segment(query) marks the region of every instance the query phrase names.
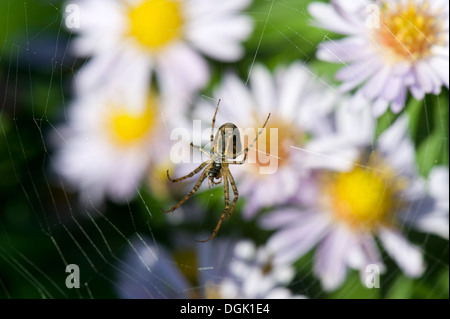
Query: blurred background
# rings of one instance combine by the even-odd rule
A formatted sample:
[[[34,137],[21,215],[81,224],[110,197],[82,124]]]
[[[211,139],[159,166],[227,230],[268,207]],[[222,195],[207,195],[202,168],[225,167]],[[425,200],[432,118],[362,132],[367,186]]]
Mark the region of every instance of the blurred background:
[[[160,167],[157,176],[147,177],[134,198],[123,203],[116,203],[107,198],[96,210],[80,204],[77,190],[63,185],[51,169],[55,148],[50,141],[55,129],[67,122],[69,106],[74,99],[73,76],[87,61],[72,53],[71,42],[76,35],[69,32],[64,25],[65,2],[54,0],[0,0],[0,294],[0,298],[119,298],[121,288],[117,280],[118,267],[126,260],[126,253],[137,232],[173,255],[174,264],[188,279],[195,267],[185,255],[199,244],[193,240],[209,236],[217,221],[217,209],[223,209],[222,188],[203,189],[187,203],[182,215],[196,214],[201,217],[176,220],[178,215],[168,216],[160,212],[180,199],[187,189],[181,185],[169,186],[165,180],[165,166]],[[296,61],[303,61],[320,77],[333,84],[334,75],[339,65],[319,61],[315,56],[318,44],[325,39],[333,39],[339,36],[311,25],[311,19],[307,11],[308,0],[299,1],[287,0],[275,1],[255,0],[244,12],[254,20],[254,31],[244,43],[245,53],[240,61],[228,63],[207,59],[211,72],[211,81],[199,94],[211,97],[225,70],[231,68],[245,79],[250,66],[255,62],[264,64],[270,69]],[[351,271],[343,285],[333,292],[324,292],[312,269],[312,252],[308,253],[294,264],[295,276],[287,286],[293,294],[316,298],[449,298],[449,256],[448,241],[437,237],[411,231],[407,236],[426,250],[425,258],[429,266],[424,275],[417,279],[407,278],[391,261],[386,261],[388,270],[382,277],[382,289],[367,289],[362,285],[357,271]],[[411,116],[410,127],[416,151],[416,161],[421,175],[426,177],[435,165],[448,165],[448,90],[444,88],[441,94],[428,96],[421,102],[410,98],[405,111]],[[271,233],[258,227],[254,220],[244,220],[241,216],[241,200],[232,218],[224,223],[217,238],[230,236],[250,238],[257,245],[264,245]],[[65,285],[67,264],[77,264],[81,271],[81,289],[68,289]],[[399,116],[388,111],[377,120],[377,132],[382,132]],[[191,248],[183,248],[182,243],[191,242]],[[150,188],[152,178],[158,179]]]

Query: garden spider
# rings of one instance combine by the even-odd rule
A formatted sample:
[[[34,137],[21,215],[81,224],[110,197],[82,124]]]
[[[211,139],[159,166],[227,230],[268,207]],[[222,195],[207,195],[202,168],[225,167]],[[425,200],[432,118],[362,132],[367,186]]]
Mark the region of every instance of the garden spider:
[[[192,190],[174,206],[168,210],[162,212],[167,213],[174,211],[195,193],[206,178],[213,184],[218,185],[223,181],[225,206],[217,225],[210,237],[205,240],[196,240],[199,242],[206,242],[215,237],[218,232],[223,221],[230,217],[238,200],[239,194],[234,179],[229,170],[228,165],[233,164],[241,165],[245,163],[248,151],[253,147],[266,125],[271,115],[270,112],[263,126],[256,136],[253,142],[246,148],[242,149],[239,131],[235,124],[229,123],[223,124],[218,130],[215,137],[213,136],[216,115],[220,104],[220,98],[219,100],[212,120],[212,124],[210,140],[212,144],[212,148],[210,152],[205,151],[203,147],[194,145],[190,143],[191,147],[198,149],[210,158],[202,163],[197,168],[187,175],[173,180],[169,175],[169,170],[167,170],[167,177],[173,183],[181,181],[193,176],[204,169]],[[234,194],[233,201],[230,208],[229,187],[228,183],[230,183]],[[242,161],[236,161],[236,157],[244,154]]]

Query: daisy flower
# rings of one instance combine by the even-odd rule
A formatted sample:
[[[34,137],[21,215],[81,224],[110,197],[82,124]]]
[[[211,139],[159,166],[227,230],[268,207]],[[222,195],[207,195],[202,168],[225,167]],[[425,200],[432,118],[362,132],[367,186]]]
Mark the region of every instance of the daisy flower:
[[[330,4],[316,2],[309,5],[309,11],[314,18],[317,25],[328,30],[345,35],[343,39],[328,41],[321,44],[317,53],[318,58],[325,61],[345,64],[336,75],[336,79],[342,82],[341,90],[345,92],[357,88],[353,104],[357,109],[362,100],[373,102],[373,111],[376,116],[383,114],[389,106],[394,113],[398,113],[404,108],[408,90],[418,100],[422,100],[427,93],[440,94],[442,84],[449,88],[449,20],[448,1],[440,0],[390,0],[372,1],[366,0],[347,2],[340,0],[333,0]]]
[[[214,96],[221,99],[219,110],[216,119],[216,126],[229,122],[233,123],[240,129],[244,147],[251,143],[270,112],[272,114],[263,133],[253,148],[249,152],[245,165],[232,165],[232,171],[238,184],[239,193],[246,199],[245,217],[252,218],[261,207],[284,203],[295,194],[303,174],[301,161],[307,158],[305,154],[292,148],[292,146],[307,148],[314,136],[329,131],[327,117],[330,113],[336,99],[335,91],[319,80],[301,63],[294,63],[290,66],[278,68],[272,75],[268,69],[261,65],[255,65],[249,79],[249,86],[232,73],[227,74]],[[210,125],[212,115],[214,111],[212,103],[201,100],[193,118],[202,119],[202,124]],[[314,164],[328,166],[328,161],[318,159]],[[246,132],[251,132],[248,138],[244,138]]]
[[[293,295],[291,291],[283,286],[290,283],[294,276],[294,269],[288,264],[273,265],[272,260],[273,253],[268,250],[267,247],[256,247],[252,241],[248,240],[241,240],[236,245],[234,251],[234,257],[230,263],[229,268],[233,278],[224,278],[220,283],[220,295],[226,298],[235,299],[279,299],[306,298],[301,295]]]
[[[132,198],[135,194],[151,163],[155,164],[163,158],[158,158],[157,154],[166,153],[165,142],[169,138],[160,118],[159,104],[158,97],[154,94],[149,94],[146,103],[145,108],[141,110],[130,107],[126,98],[118,93],[100,92],[81,97],[73,102],[68,111],[67,123],[54,132],[56,153],[53,162],[53,170],[62,177],[65,186],[79,191],[81,201],[85,203],[98,204],[106,197],[117,202],[123,202]]]
[[[424,186],[424,180],[416,173],[414,147],[407,133],[407,117],[401,117],[377,139],[376,143],[372,144],[374,129],[372,135],[362,131],[363,127],[357,125],[353,135],[361,134],[369,137],[365,146],[360,143],[355,143],[355,148],[359,149],[359,159],[350,170],[339,172],[335,171],[319,170],[313,173],[316,186],[315,192],[310,192],[311,199],[309,204],[279,209],[263,217],[261,221],[263,228],[277,230],[267,243],[268,247],[275,252],[274,263],[293,262],[317,245],[314,261],[314,272],[321,280],[324,289],[333,290],[340,286],[345,279],[348,267],[361,270],[362,275],[366,266],[370,264],[378,265],[380,272],[384,270],[383,260],[378,248],[376,238],[379,239],[384,249],[406,275],[412,277],[419,277],[426,268],[421,248],[409,242],[405,235],[410,228],[419,225],[418,229],[442,235],[442,224],[448,226],[448,213],[440,213],[436,205],[437,201],[432,192],[428,192]],[[361,114],[339,108],[337,120],[348,124],[352,122],[357,123]],[[448,201],[448,195],[442,195]],[[346,126],[348,131],[352,126]]]
[[[293,295],[288,289],[283,287],[292,279],[294,273],[292,268],[288,265],[283,265],[270,268],[268,256],[263,248],[256,248],[254,244],[246,240],[238,240],[224,239],[193,247],[183,247],[170,252],[165,248],[140,235],[132,240],[118,271],[116,281],[118,289],[118,295],[122,298],[168,298],[172,299],[179,298],[189,299],[196,298],[218,299],[223,298],[229,299],[240,298],[297,298],[302,296]]]
[[[186,99],[193,92],[205,86],[209,78],[208,64],[201,54],[220,61],[230,62],[238,60],[243,54],[241,43],[250,35],[252,28],[252,19],[240,12],[250,4],[250,0],[234,0],[228,1],[208,0],[76,0],[70,3],[79,6],[80,18],[80,28],[71,30],[80,33],[74,44],[74,50],[81,56],[93,56],[79,72],[77,79],[77,88],[84,92],[107,85],[120,86],[128,85],[130,96],[135,97],[137,106],[145,103],[146,94],[154,72],[162,94],[177,95]]]
[[[424,187],[428,187],[429,192],[432,199],[430,199],[425,203],[419,203],[423,205],[428,204],[433,213],[419,214],[415,220],[413,226],[421,231],[435,233],[444,238],[449,239],[449,171],[448,167],[438,166],[433,168],[428,177],[428,185],[424,185]]]

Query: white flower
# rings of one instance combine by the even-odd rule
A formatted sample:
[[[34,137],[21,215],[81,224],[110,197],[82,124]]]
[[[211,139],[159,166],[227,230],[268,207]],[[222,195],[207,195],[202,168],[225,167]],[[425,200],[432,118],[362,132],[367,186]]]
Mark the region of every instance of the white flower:
[[[245,240],[237,240],[226,239],[216,240],[205,244],[189,247],[185,241],[175,251],[170,252],[140,234],[129,242],[131,246],[127,251],[124,259],[117,271],[117,291],[120,297],[125,298],[204,298],[211,299],[224,298],[229,299],[242,298],[305,298],[301,296],[293,295],[284,285],[288,284],[294,275],[293,269],[287,265],[281,265],[269,268],[269,260],[264,248],[256,248],[252,242]]]
[[[252,29],[251,18],[239,12],[250,4],[250,0],[234,0],[228,1],[210,0],[76,0],[70,2],[79,6],[80,18],[80,29],[70,29],[80,34],[75,40],[74,49],[78,55],[93,56],[81,69],[76,80],[77,88],[83,93],[107,85],[122,87],[127,85],[130,97],[134,97],[136,105],[143,105],[154,72],[162,95],[180,95],[184,100],[189,99],[190,94],[206,85],[209,77],[208,65],[200,53],[221,61],[236,61],[244,54],[240,43],[248,37]]]
[[[273,253],[268,250],[267,247],[256,247],[254,243],[248,240],[242,240],[237,243],[234,250],[234,257],[231,261],[229,267],[231,273],[233,277],[223,279],[220,283],[220,294],[223,298],[238,299],[244,299],[248,298],[257,299],[277,299],[300,298],[306,297],[299,295],[292,295],[292,291],[283,287],[290,282],[294,276],[294,270],[289,264],[280,264],[276,265],[272,263],[272,259]]]
[[[413,226],[424,232],[428,232],[435,233],[444,238],[449,239],[449,172],[448,167],[441,166],[437,166],[429,173],[429,185],[428,185],[430,197],[425,203],[418,203],[418,205],[429,205],[432,213],[419,214],[413,222]]]
[[[160,118],[162,113],[159,109],[159,102],[157,96],[149,94],[144,108],[139,110],[129,106],[127,99],[118,93],[97,92],[80,98],[74,101],[68,111],[67,123],[54,131],[53,137],[57,139],[57,149],[53,163],[53,168],[63,179],[64,185],[79,191],[82,202],[97,205],[107,196],[114,201],[123,202],[132,198],[135,194],[151,162],[155,163],[164,159],[156,155],[166,153],[165,146],[168,136]]]
[[[373,111],[376,116],[382,115],[390,105],[392,111],[398,114],[404,107],[408,89],[418,101],[427,93],[440,94],[442,84],[449,88],[449,23],[448,0],[393,0],[375,1],[371,0],[351,1],[335,0],[330,3],[310,3],[309,10],[319,26],[337,33],[347,35],[343,39],[327,41],[321,44],[317,53],[318,58],[326,61],[346,64],[335,76],[342,83],[341,91],[349,91],[359,86],[353,102],[355,108],[360,107],[361,101],[373,101]]]
[[[303,206],[279,209],[263,217],[261,223],[264,228],[278,229],[268,242],[268,247],[275,252],[274,263],[293,262],[317,245],[314,269],[325,290],[335,290],[345,280],[348,266],[360,270],[364,274],[365,267],[370,264],[377,264],[381,271],[385,269],[375,238],[378,237],[385,250],[408,277],[419,277],[426,268],[420,247],[410,243],[404,233],[412,226],[430,232],[442,235],[442,225],[448,225],[448,214],[436,212],[436,198],[425,190],[423,179],[416,173],[414,147],[407,134],[407,117],[401,117],[372,144],[375,125],[368,125],[369,135],[363,126],[357,125],[363,115],[340,108],[337,112],[337,128],[346,127],[343,136],[367,136],[365,146],[359,138],[348,138],[348,143],[353,145],[360,153],[359,159],[350,170],[341,172],[318,171],[313,174],[316,184],[316,189],[309,204],[302,202]],[[353,134],[348,134],[352,127],[354,130]],[[336,135],[342,135],[338,130]],[[303,190],[299,189],[300,195]]]
[[[287,67],[280,67],[271,74],[267,68],[261,65],[255,65],[250,76],[248,86],[236,76],[230,73],[226,75],[220,87],[215,91],[214,96],[221,100],[216,119],[216,130],[226,122],[234,123],[240,130],[243,147],[248,146],[262,127],[269,113],[272,114],[266,125],[266,133],[261,134],[258,141],[249,152],[247,160],[243,165],[231,165],[231,170],[238,185],[239,194],[246,199],[245,218],[253,217],[260,208],[284,203],[295,194],[304,172],[301,168],[324,165],[328,167],[328,161],[320,158],[313,161],[307,159],[309,154],[293,148],[298,147],[308,148],[316,135],[326,134],[331,128],[327,119],[336,100],[335,91],[319,80],[301,63],[294,63]],[[210,124],[215,105],[209,102],[202,101],[197,108],[193,118],[202,119],[203,128]],[[248,131],[253,134],[244,139],[244,133]]]

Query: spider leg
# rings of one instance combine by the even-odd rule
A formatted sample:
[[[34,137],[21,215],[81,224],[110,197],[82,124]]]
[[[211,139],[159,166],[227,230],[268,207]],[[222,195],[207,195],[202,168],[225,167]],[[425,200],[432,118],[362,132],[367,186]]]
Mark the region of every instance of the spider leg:
[[[224,190],[225,207],[221,215],[217,225],[213,232],[209,238],[205,240],[195,240],[198,242],[203,242],[201,243],[207,242],[216,236],[220,228],[222,223],[226,218],[229,214],[230,213],[227,214],[230,205],[229,194],[229,188],[227,174],[223,174]]]
[[[243,154],[244,154],[244,159],[241,161],[235,161],[231,164],[242,164],[245,162],[248,151],[252,148],[257,141],[259,137],[262,133],[271,115],[271,113],[269,113],[262,127],[253,141],[250,145],[238,154],[236,155],[239,156]]]
[[[234,198],[229,211],[225,218],[225,220],[231,217],[233,211],[237,202],[239,197],[239,193],[233,177],[228,169],[226,169],[225,175],[228,177],[234,194]]]
[[[194,194],[198,189],[204,180],[208,175],[209,168],[207,165],[207,167],[202,173],[199,179],[190,192],[181,200],[174,206],[168,210],[164,211],[165,210],[161,210],[165,213],[169,213],[175,210]]]
[[[239,161],[235,161],[225,162],[228,164],[235,164],[240,165],[244,164],[247,158],[247,151],[246,153],[245,151],[243,160]]]
[[[212,122],[211,133],[210,140],[212,143],[214,139],[213,130],[214,132],[215,120],[216,116],[219,106],[221,100],[219,99],[217,104],[215,112],[213,117]]]
[[[169,180],[173,183],[181,181],[193,176],[196,174],[209,163],[209,161],[205,161],[198,167],[193,171],[187,175],[184,176],[176,179],[172,179],[169,175],[169,170],[167,170],[167,176]]]
[[[210,158],[211,157],[209,153],[203,149],[203,147],[195,145],[194,145],[191,141],[190,146],[199,150],[205,154],[206,156]]]

